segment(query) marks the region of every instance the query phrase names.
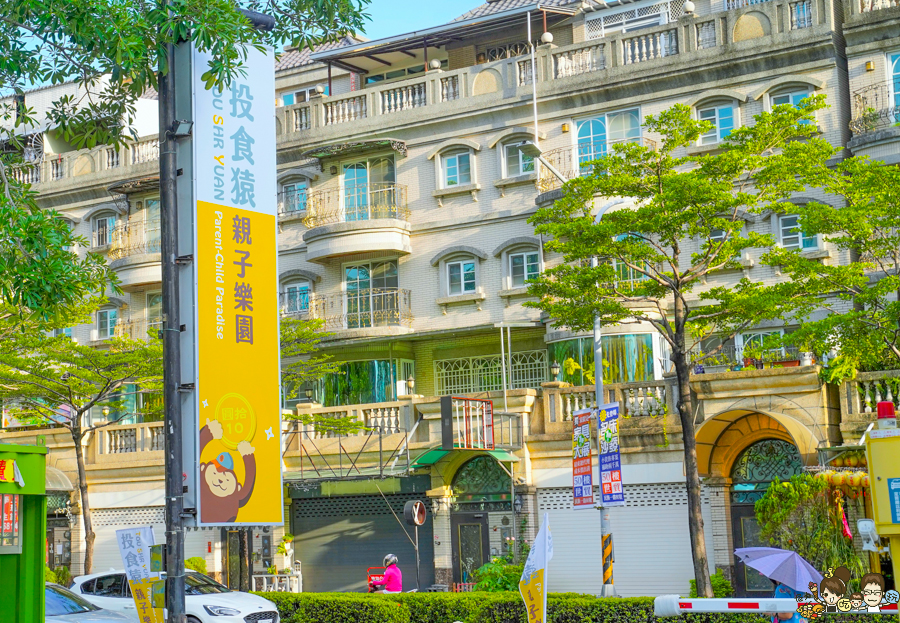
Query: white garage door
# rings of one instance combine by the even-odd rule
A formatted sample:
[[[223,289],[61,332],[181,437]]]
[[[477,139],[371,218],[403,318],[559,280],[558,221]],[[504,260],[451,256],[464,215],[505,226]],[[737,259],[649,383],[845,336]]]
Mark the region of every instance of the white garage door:
[[[627,506],[609,509],[614,539],[614,582],[619,596],[652,596],[664,594],[687,595],[693,571],[688,530],[687,495],[683,484],[625,485]],[[549,570],[549,591],[554,592],[575,592],[600,594],[602,585],[602,563],[600,536],[600,513],[596,510],[572,510],[572,488],[538,489],[539,524],[544,514],[548,512],[555,554]],[[713,552],[711,517],[708,498],[704,492],[703,511],[708,556],[712,564]]]
[[[92,515],[95,538],[93,571],[97,573],[106,571],[110,568],[120,570],[123,566],[115,534],[116,530],[137,526],[152,526],[156,543],[162,543],[165,539],[165,524],[164,509],[161,505],[157,507],[101,509],[95,510]]]

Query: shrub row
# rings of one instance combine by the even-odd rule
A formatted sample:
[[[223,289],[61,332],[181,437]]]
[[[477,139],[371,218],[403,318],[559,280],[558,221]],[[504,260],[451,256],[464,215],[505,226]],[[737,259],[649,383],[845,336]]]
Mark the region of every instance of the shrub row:
[[[518,593],[475,592],[458,594],[448,593],[434,593],[387,595],[348,593],[256,593],[277,604],[283,623],[452,623],[459,621],[466,623],[528,623],[523,601]],[[569,594],[551,594],[548,599],[548,614],[550,623],[665,623],[653,616],[653,599],[648,597],[634,598],[600,599],[589,595]],[[745,614],[741,615],[691,615],[681,618],[682,623],[765,623],[771,620],[757,615]],[[869,618],[856,616],[853,623],[874,623],[875,619],[863,621]],[[676,623],[677,619],[668,619],[669,623]]]

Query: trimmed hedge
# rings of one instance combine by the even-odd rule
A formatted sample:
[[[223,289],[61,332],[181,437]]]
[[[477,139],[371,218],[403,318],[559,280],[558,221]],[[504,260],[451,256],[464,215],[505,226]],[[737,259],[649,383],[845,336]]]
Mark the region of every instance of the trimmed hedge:
[[[277,604],[283,623],[453,623],[458,620],[467,623],[528,623],[523,601],[518,593],[474,592],[470,593],[431,593],[390,595],[351,593],[255,593]],[[653,614],[653,598],[632,598],[600,599],[592,595],[569,594],[551,594],[548,599],[548,615],[551,623],[658,623]],[[746,615],[694,615],[682,617],[685,623],[765,623],[768,618]]]
[[[528,623],[523,602],[518,593],[474,592],[470,593],[430,593],[389,595],[353,593],[254,593],[276,603],[283,623],[455,623]],[[684,615],[680,618],[658,619],[653,614],[653,597],[603,599],[588,595],[566,593],[548,595],[548,618],[551,623],[768,623],[772,619],[756,614],[704,614]],[[882,615],[830,615],[831,623],[883,623]]]

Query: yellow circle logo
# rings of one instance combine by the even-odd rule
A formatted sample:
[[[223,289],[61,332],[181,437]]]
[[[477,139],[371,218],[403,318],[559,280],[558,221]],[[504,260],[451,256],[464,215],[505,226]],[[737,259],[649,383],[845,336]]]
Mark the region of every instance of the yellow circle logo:
[[[239,442],[252,440],[255,433],[256,421],[255,414],[248,400],[238,393],[227,393],[216,404],[215,417],[222,425],[223,433],[221,441],[226,447],[233,450],[237,448]]]

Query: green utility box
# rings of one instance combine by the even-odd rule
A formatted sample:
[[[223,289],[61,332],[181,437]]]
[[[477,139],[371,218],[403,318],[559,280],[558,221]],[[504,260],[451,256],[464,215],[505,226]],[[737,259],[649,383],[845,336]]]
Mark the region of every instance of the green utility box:
[[[45,621],[45,610],[44,568],[46,549],[46,494],[45,471],[47,448],[43,446],[33,446],[0,444],[0,577],[3,583],[4,623],[32,623]]]

